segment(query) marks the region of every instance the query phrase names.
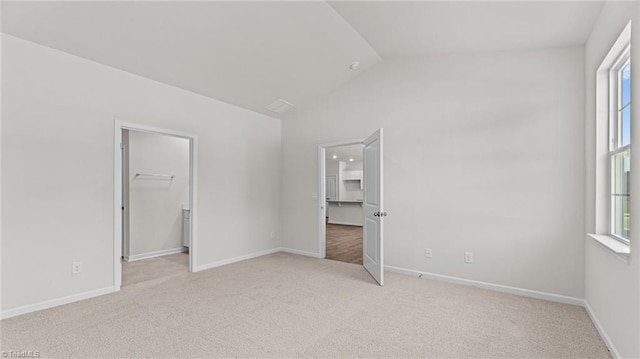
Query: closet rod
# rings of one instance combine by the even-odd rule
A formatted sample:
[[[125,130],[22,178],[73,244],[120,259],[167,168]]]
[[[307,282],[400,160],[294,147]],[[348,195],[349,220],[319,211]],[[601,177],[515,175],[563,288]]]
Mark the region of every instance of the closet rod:
[[[136,173],[135,178],[142,176],[158,178],[167,178],[173,180],[173,179],[175,176],[176,175],[162,174],[152,174]]]

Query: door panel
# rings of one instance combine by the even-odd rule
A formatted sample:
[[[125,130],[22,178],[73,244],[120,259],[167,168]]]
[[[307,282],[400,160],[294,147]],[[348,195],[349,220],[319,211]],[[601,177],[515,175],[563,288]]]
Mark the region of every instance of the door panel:
[[[378,143],[371,143],[371,145],[364,148],[364,161],[363,165],[365,182],[364,193],[364,201],[370,205],[377,205],[379,201],[378,199],[379,195],[378,174],[378,165],[379,160],[378,155]],[[367,187],[366,183],[370,183]]]
[[[364,186],[363,206],[364,214],[363,243],[363,263],[365,268],[380,285],[384,284],[383,255],[383,214],[383,172],[382,149],[382,129],[379,129],[363,142],[364,146],[363,176]]]
[[[364,223],[364,236],[367,237],[377,238],[377,233],[378,225],[376,222],[366,218]],[[367,257],[370,262],[377,262],[378,260],[377,245],[369,245],[364,249],[364,253],[365,257]]]

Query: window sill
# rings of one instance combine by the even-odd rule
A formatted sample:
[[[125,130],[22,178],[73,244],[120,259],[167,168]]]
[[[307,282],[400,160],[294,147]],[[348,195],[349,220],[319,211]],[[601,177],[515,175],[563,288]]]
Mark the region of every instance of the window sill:
[[[611,253],[624,262],[628,264],[630,255],[630,246],[615,239],[607,235],[593,234],[589,233],[588,236],[590,237]]]

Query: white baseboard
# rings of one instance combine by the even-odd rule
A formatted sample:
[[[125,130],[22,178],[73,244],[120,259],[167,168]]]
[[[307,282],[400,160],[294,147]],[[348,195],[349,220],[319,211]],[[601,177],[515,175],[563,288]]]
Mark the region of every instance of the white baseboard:
[[[584,306],[584,300],[579,298],[572,297],[549,293],[502,285],[449,276],[396,267],[392,266],[385,266],[385,270],[392,272],[414,276],[450,282],[452,283],[472,286],[511,294],[540,299],[569,304],[580,306]]]
[[[203,265],[197,266],[194,272],[198,272],[204,270],[213,268],[254,258],[271,254],[279,252],[284,252],[317,258],[320,258],[319,254],[315,253],[298,250],[284,247],[277,247],[275,248],[258,252],[218,261],[211,263]]]
[[[363,225],[363,223],[350,222],[340,221],[331,221],[331,220],[327,223],[331,224],[344,225],[354,226],[358,226],[362,227]]]
[[[4,311],[0,314],[0,318],[4,319],[20,315],[38,311],[87,299],[106,294],[116,291],[114,287],[107,287],[105,288],[99,289],[81,293],[37,303],[19,307]]]
[[[185,252],[189,251],[187,247],[180,247],[158,251],[140,254],[125,256],[125,260],[129,261],[129,262],[146,259],[167,255]]]
[[[193,272],[197,272],[229,264],[241,261],[258,257],[275,253],[280,251],[280,248],[273,248],[265,251],[257,252],[252,253],[236,257],[222,260],[207,264],[197,266]]]
[[[617,350],[613,344],[613,343],[601,324],[593,312],[589,304],[586,300],[583,300],[583,305],[595,327],[608,348],[611,355],[614,359],[622,358]]]
[[[316,258],[320,258],[320,255],[317,253],[310,252],[294,249],[283,247],[279,248],[280,251],[289,253],[301,255]]]

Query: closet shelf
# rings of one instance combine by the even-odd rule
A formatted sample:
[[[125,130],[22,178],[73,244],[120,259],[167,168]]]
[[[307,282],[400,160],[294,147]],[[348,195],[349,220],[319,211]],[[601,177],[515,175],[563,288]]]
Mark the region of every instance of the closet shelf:
[[[139,178],[158,179],[164,179],[173,180],[175,176],[176,175],[164,174],[150,174],[140,173],[136,173],[135,178]]]

